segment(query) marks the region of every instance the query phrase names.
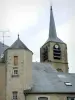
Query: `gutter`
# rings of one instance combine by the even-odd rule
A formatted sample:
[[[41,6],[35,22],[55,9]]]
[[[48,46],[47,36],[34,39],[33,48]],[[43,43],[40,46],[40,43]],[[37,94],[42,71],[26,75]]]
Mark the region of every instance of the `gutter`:
[[[24,90],[24,95],[33,94],[75,94],[75,92],[33,92],[30,90]]]

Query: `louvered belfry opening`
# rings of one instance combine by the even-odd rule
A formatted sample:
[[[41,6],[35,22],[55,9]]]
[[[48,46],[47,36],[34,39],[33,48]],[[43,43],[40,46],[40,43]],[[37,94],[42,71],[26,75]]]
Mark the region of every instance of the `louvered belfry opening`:
[[[44,47],[46,48],[43,48],[43,52],[42,55],[43,61],[49,60],[48,59],[48,47]]]
[[[61,58],[61,50],[59,45],[54,45],[53,48],[53,58],[57,60],[60,60]]]

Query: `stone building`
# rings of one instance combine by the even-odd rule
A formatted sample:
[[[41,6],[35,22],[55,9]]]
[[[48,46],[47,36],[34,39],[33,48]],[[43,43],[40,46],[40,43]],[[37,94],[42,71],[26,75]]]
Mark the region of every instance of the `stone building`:
[[[51,5],[50,14],[50,18],[49,35],[48,39],[45,43],[40,49],[40,62],[32,62],[32,58],[33,52],[27,48],[25,44],[20,40],[19,36],[18,34],[18,39],[9,47],[6,49],[0,50],[3,51],[3,55],[1,51],[0,53],[2,55],[0,58],[0,96],[0,100],[75,100],[75,74],[68,73],[68,69],[67,50],[67,45],[61,40],[57,37],[55,25],[52,8],[52,6]]]

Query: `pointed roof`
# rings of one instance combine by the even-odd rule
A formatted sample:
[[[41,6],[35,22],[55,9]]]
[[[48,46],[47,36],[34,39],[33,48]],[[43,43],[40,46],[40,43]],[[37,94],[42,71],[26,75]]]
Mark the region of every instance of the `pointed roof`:
[[[47,41],[46,42],[46,43],[50,41],[57,42],[61,42],[62,43],[64,42],[57,37],[57,36],[55,24],[53,13],[52,6],[50,8],[50,18],[49,31],[49,36]]]
[[[11,49],[24,49],[30,51],[24,43],[20,40],[19,36],[18,34],[18,39],[8,48]],[[32,52],[32,51],[31,50],[31,52]]]
[[[50,20],[49,33],[49,38],[56,38],[57,37],[55,25],[53,14],[52,7],[51,5],[50,12]]]

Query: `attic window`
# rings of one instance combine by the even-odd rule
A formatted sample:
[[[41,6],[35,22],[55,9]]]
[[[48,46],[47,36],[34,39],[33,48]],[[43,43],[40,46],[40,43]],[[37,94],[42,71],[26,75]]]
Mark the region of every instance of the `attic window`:
[[[73,85],[69,82],[65,82],[63,83],[67,86],[71,86]]]

